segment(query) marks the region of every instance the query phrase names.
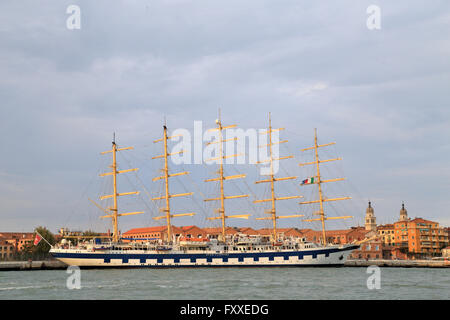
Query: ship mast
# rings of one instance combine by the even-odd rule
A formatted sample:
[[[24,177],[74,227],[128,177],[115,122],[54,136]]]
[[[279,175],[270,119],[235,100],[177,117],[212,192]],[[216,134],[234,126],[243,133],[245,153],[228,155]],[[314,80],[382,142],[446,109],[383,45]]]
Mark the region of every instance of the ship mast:
[[[226,215],[225,210],[225,200],[230,199],[248,197],[248,194],[240,195],[224,196],[224,181],[227,180],[242,178],[245,178],[246,174],[241,174],[229,176],[224,176],[223,160],[227,158],[235,157],[239,156],[238,154],[230,155],[224,155],[223,148],[223,142],[230,141],[236,141],[237,137],[232,138],[228,139],[223,139],[224,130],[237,127],[235,126],[237,125],[223,126],[221,121],[220,110],[219,111],[219,118],[216,120],[217,128],[212,128],[207,131],[218,131],[218,140],[207,143],[207,145],[214,144],[218,144],[218,157],[206,160],[209,161],[219,161],[219,169],[218,173],[219,177],[205,180],[205,182],[218,181],[220,182],[220,197],[216,198],[204,199],[204,201],[220,201],[220,208],[214,211],[220,214],[220,216],[207,218],[209,220],[216,220],[220,219],[222,224],[222,241],[226,242],[226,219],[231,218],[240,218],[247,219],[250,214],[230,215]]]
[[[320,210],[314,214],[320,215],[320,218],[311,219],[307,219],[303,220],[308,222],[315,221],[321,221],[322,227],[322,231],[323,245],[326,246],[327,244],[325,226],[325,220],[331,220],[352,218],[352,216],[332,217],[326,217],[324,210],[324,202],[344,200],[351,199],[351,197],[330,198],[326,198],[323,196],[322,183],[332,182],[345,180],[345,178],[339,178],[326,180],[322,180],[320,172],[320,164],[322,163],[340,160],[342,160],[342,158],[329,159],[325,160],[319,160],[318,148],[333,145],[336,143],[334,142],[322,145],[318,145],[317,136],[317,129],[315,129],[314,142],[314,146],[300,150],[303,151],[301,152],[314,149],[314,161],[306,163],[300,163],[299,166],[316,165],[316,176],[308,179],[302,182],[301,186],[312,184],[317,184],[319,193],[319,199],[311,201],[300,202],[300,204],[320,203]]]
[[[113,197],[113,206],[108,208],[109,209],[104,209],[98,205],[97,206],[107,213],[110,212],[105,216],[100,217],[103,218],[112,218],[113,228],[113,242],[118,242],[119,240],[118,221],[118,217],[128,215],[141,214],[145,212],[140,212],[118,213],[118,197],[126,195],[139,194],[139,191],[128,192],[124,193],[118,193],[117,186],[117,174],[129,172],[139,170],[136,168],[117,171],[117,166],[116,155],[117,151],[128,150],[133,149],[133,147],[118,148],[114,138],[112,144],[112,149],[101,153],[102,154],[112,153],[112,166],[111,164],[112,171],[105,173],[99,175],[102,176],[107,176],[112,175],[113,179],[113,194],[100,197],[100,200],[108,199]]]
[[[173,155],[183,153],[184,150],[178,152],[170,153],[168,151],[168,140],[175,137],[177,137],[180,135],[168,136],[166,124],[163,127],[163,138],[154,141],[154,143],[163,141],[164,145],[164,154],[157,156],[153,157],[152,159],[164,158],[164,169],[162,169],[164,175],[152,179],[154,182],[164,178],[165,190],[165,195],[160,197],[152,198],[152,200],[160,200],[165,199],[165,207],[160,210],[166,213],[164,215],[153,218],[155,220],[166,219],[167,227],[168,242],[171,242],[173,233],[172,229],[171,218],[175,217],[186,216],[192,216],[196,214],[192,212],[188,213],[175,214],[171,214],[170,199],[174,197],[187,196],[194,194],[192,193],[194,192],[175,194],[170,194],[169,189],[169,178],[171,177],[189,174],[189,172],[182,172],[170,174],[168,166],[168,158]]]
[[[277,144],[285,143],[289,140],[274,142],[273,141],[272,133],[278,131],[284,130],[284,128],[273,129],[271,123],[271,116],[269,112],[269,126],[267,131],[261,133],[269,135],[268,136],[269,143],[259,147],[268,147],[269,151],[269,159],[267,160],[257,162],[258,164],[270,162],[270,168],[269,179],[256,181],[255,184],[262,183],[270,183],[271,191],[271,198],[259,200],[255,200],[254,203],[271,202],[271,210],[265,212],[272,215],[270,217],[256,218],[258,220],[272,220],[272,241],[275,242],[277,241],[277,219],[301,217],[305,215],[298,215],[300,214],[285,216],[276,216],[276,201],[280,200],[284,200],[297,198],[301,198],[303,196],[296,196],[276,197],[275,192],[275,182],[279,181],[295,179],[298,178],[296,176],[277,178],[275,178],[274,166],[274,162],[280,160],[293,158],[293,156],[287,156],[278,158],[274,158],[273,151],[273,146]]]

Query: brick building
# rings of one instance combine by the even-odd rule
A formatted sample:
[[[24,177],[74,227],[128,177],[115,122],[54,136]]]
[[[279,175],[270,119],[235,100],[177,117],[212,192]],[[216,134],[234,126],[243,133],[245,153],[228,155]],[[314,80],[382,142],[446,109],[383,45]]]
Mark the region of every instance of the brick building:
[[[365,239],[370,231],[368,231],[363,227],[351,227],[350,229],[338,230],[332,230],[326,231],[327,242],[335,244],[346,244],[358,241]]]
[[[4,240],[14,247],[13,248],[15,253],[22,251],[26,246],[33,243],[34,239],[34,233],[32,232],[1,232],[0,234],[0,238]]]
[[[295,228],[277,228],[277,234],[286,238],[302,238],[305,236],[304,235],[299,229]],[[256,235],[258,235],[270,237],[272,236],[273,230],[268,228],[265,228],[256,230]],[[241,232],[245,229],[248,229],[246,228],[241,228],[240,230]]]
[[[377,232],[379,236],[382,241],[384,246],[392,246],[394,242],[395,232],[394,224],[384,224],[386,225],[381,225],[377,227]]]
[[[401,248],[397,248],[392,246],[388,246],[383,243],[382,246],[383,255],[383,259],[392,260],[403,260],[408,259],[408,251]]]
[[[239,228],[239,233],[249,235],[260,235],[259,231],[249,227],[245,227],[243,228]]]
[[[359,249],[355,250],[351,253],[351,258],[358,259],[364,259],[368,260],[373,259],[383,259],[383,245],[382,241],[378,240],[374,240],[366,243],[361,244],[361,246]]]
[[[215,239],[222,235],[222,228],[220,227],[218,228],[203,228],[203,229],[206,233],[208,238]],[[226,227],[225,232],[226,235],[235,235],[239,233],[239,229],[237,228],[230,227]]]
[[[167,226],[155,226],[157,227],[136,228],[129,230],[122,234],[123,241],[126,242],[135,241],[140,242],[155,241],[162,240],[167,241]],[[183,229],[173,226],[172,227],[172,233],[177,237],[183,233]]]
[[[296,238],[303,238],[303,234],[299,229],[295,228],[281,228],[277,229],[279,233],[284,235],[286,237],[291,238],[289,237]]]
[[[0,238],[0,260],[4,260],[3,261],[12,259],[15,253],[15,249],[13,244],[9,243],[5,238]]]
[[[205,230],[193,225],[191,226],[184,226],[180,227],[182,236],[188,238],[207,238],[207,233]]]
[[[418,259],[436,256],[441,256],[442,252],[442,248],[448,247],[449,239],[448,233],[445,228],[440,227],[439,223],[421,218],[409,219],[404,204],[402,204],[402,208],[400,211],[400,220],[394,223],[394,238],[391,245],[408,254],[408,258]]]

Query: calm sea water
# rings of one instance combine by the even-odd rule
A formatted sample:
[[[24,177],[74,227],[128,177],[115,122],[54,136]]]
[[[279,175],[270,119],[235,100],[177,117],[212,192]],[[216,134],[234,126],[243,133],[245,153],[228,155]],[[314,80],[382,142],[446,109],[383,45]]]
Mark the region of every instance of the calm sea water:
[[[128,300],[145,299],[162,299],[166,300],[179,299],[223,299],[227,300],[268,299],[284,300],[289,299],[379,299],[384,300],[407,299],[450,299],[450,269],[400,268],[380,268],[381,288],[369,290],[366,283],[370,275],[365,268],[355,268],[344,267],[340,268],[246,268],[202,269],[102,269],[81,270],[80,278],[81,289],[67,289],[67,280],[71,275],[64,270],[38,271],[0,271],[0,299],[124,299]]]

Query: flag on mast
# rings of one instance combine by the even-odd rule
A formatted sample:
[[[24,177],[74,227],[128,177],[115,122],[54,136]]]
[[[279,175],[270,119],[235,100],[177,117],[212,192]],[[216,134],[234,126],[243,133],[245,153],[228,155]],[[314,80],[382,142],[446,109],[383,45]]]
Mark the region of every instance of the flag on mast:
[[[34,240],[34,244],[35,246],[39,244],[39,243],[42,239],[42,238],[37,232]]]
[[[308,179],[303,180],[301,184],[303,185],[308,184],[313,184],[315,182],[315,178],[313,177],[309,178],[306,178]]]

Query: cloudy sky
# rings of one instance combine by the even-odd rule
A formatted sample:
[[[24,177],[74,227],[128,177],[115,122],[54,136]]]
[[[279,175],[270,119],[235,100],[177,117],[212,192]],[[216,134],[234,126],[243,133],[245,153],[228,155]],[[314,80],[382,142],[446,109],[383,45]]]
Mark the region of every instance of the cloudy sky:
[[[158,0],[100,1],[21,1],[5,0],[0,3],[0,139],[2,150],[0,160],[0,231],[29,231],[40,224],[55,231],[59,228],[106,230],[110,222],[97,219],[102,213],[88,201],[109,187],[97,174],[108,170],[109,158],[98,153],[110,149],[113,131],[120,146],[134,146],[135,150],[126,152],[122,167],[139,166],[143,176],[129,178],[145,185],[145,190],[140,187],[145,215],[121,219],[124,228],[152,225],[156,206],[144,196],[156,192],[150,180],[157,172],[157,165],[149,159],[161,150],[151,142],[161,136],[161,127],[165,118],[170,129],[183,128],[192,129],[195,121],[202,121],[205,127],[213,127],[220,107],[223,122],[246,128],[264,128],[267,124],[267,113],[271,111],[274,127],[285,127],[284,138],[289,139],[289,151],[300,157],[299,149],[312,145],[314,128],[318,129],[320,142],[337,142],[331,150],[344,159],[339,165],[348,182],[345,189],[335,191],[352,197],[355,218],[345,226],[362,224],[367,201],[371,199],[379,223],[392,223],[398,218],[401,202],[405,202],[410,217],[422,217],[450,226],[450,38],[450,5],[448,1],[255,1]],[[81,10],[81,29],[67,29],[67,7],[77,4]],[[206,193],[199,176],[214,170],[202,167],[184,183],[198,188],[196,204],[203,205],[199,193]],[[366,11],[371,4],[381,9],[381,29],[369,30],[366,23],[370,15]],[[303,222],[295,221],[294,226],[307,227]],[[180,219],[178,224],[190,224],[189,220]],[[294,173],[303,179],[306,173]]]

